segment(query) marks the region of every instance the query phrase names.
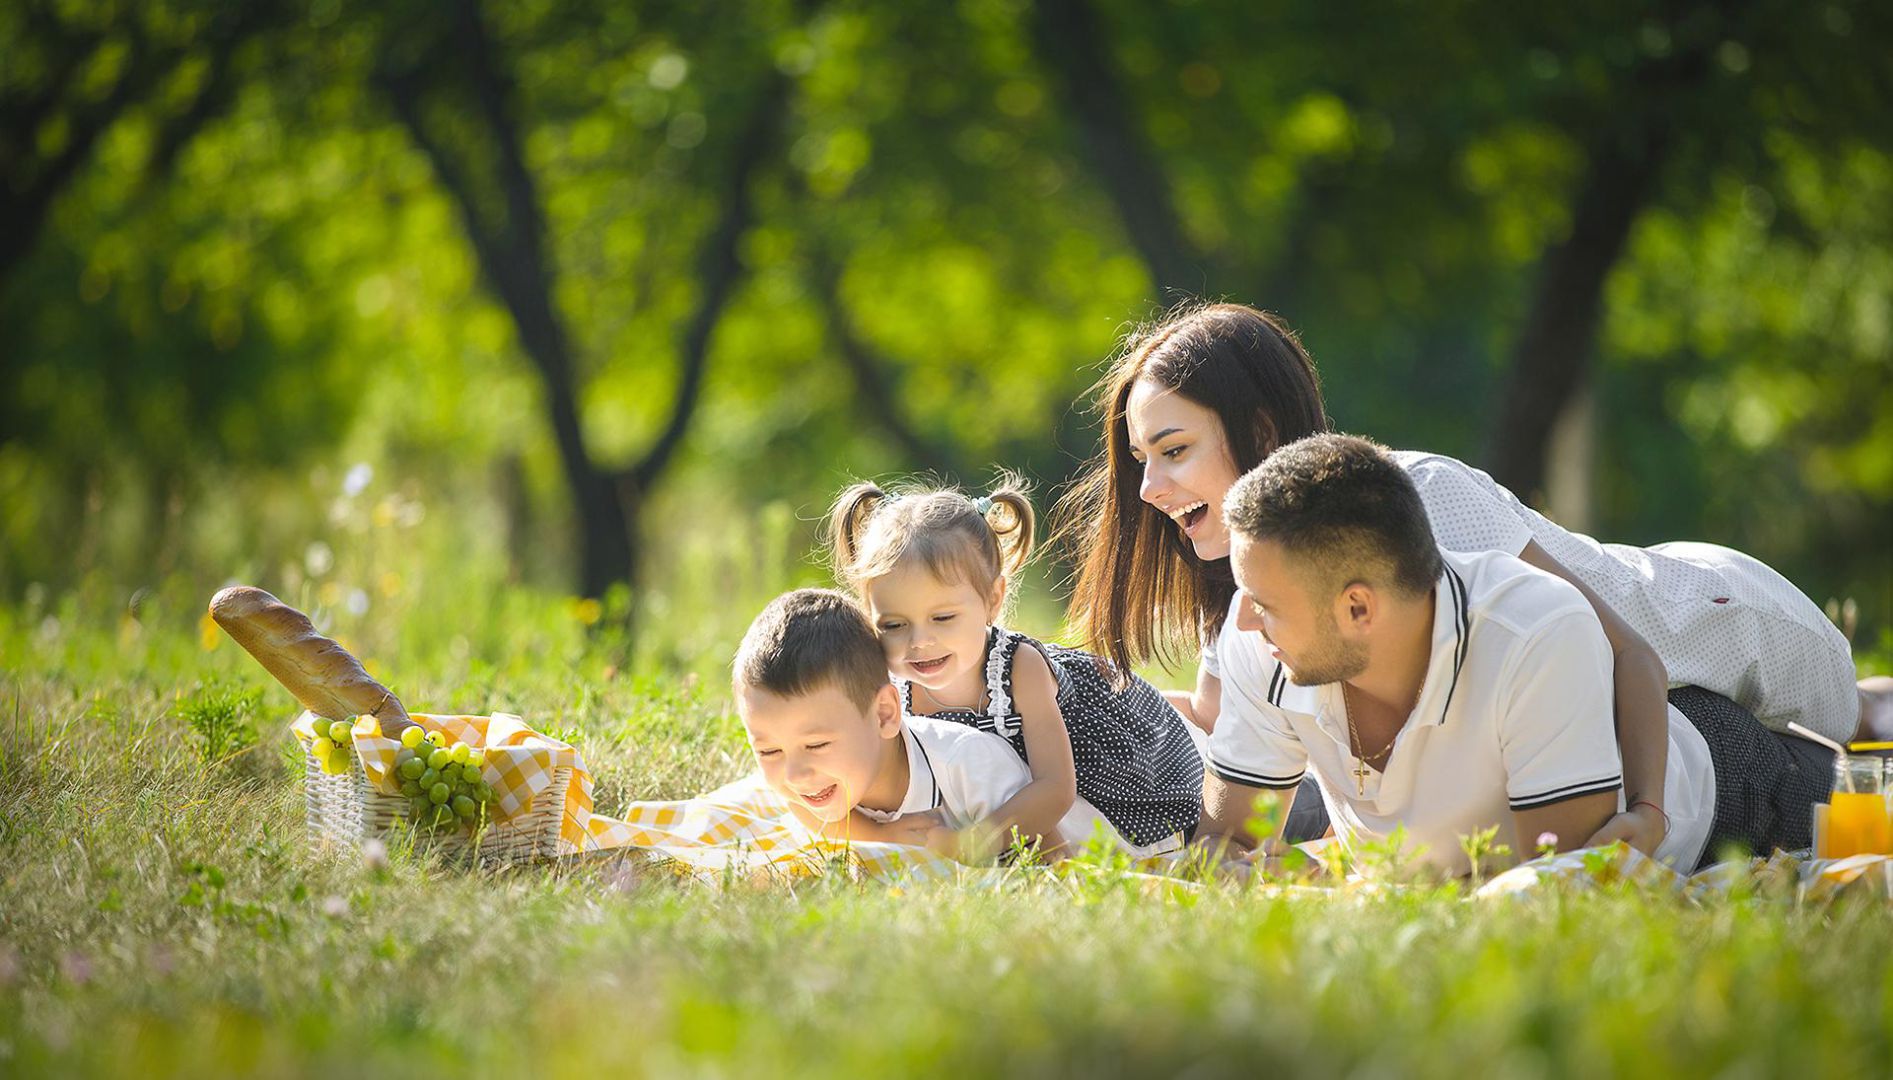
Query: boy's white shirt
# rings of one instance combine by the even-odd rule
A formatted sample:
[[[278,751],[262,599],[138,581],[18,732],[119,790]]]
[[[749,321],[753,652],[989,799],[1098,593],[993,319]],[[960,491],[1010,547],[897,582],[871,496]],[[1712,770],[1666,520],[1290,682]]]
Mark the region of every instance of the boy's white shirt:
[[[1497,841],[1528,858],[1537,838],[1516,836],[1514,812],[1590,792],[1616,789],[1621,808],[1621,765],[1613,724],[1612,654],[1593,610],[1575,587],[1504,553],[1442,554],[1446,567],[1436,591],[1433,649],[1419,703],[1397,738],[1384,773],[1370,771],[1358,795],[1340,685],[1301,687],[1290,683],[1282,666],[1267,655],[1260,633],[1237,629],[1237,597],[1218,643],[1223,675],[1223,709],[1210,740],[1209,767],[1224,781],[1255,787],[1288,790],[1312,767],[1340,839],[1383,839],[1404,824],[1409,851],[1425,846],[1424,860],[1456,874],[1469,870],[1459,837],[1497,825]],[[1673,827],[1656,854],[1686,870],[1693,868],[1706,841],[1714,810],[1714,774],[1706,743],[1685,717],[1670,708],[1666,805]]]
[[[886,812],[858,805],[864,816],[889,823],[903,816],[939,809],[948,828],[961,829],[989,816],[1031,781],[1031,773],[1007,741],[995,735],[962,724],[925,717],[903,717],[903,736],[909,767],[909,785],[905,796],[896,810]]]
[[[952,721],[910,715],[903,718],[909,773],[909,788],[896,811],[882,811],[864,806],[857,807],[865,816],[887,823],[908,815],[939,809],[948,828],[963,829],[990,816],[1033,779],[1030,770],[1008,741],[994,734]],[[1109,843],[1138,856],[1163,853],[1181,846],[1180,835],[1141,847],[1133,846],[1086,800],[1079,796],[1058,825],[1059,839],[1068,846],[1083,847],[1101,827]]]

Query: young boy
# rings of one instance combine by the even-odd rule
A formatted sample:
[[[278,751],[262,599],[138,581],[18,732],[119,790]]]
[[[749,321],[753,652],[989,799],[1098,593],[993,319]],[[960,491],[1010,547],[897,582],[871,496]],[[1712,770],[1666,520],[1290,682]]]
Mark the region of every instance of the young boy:
[[[825,838],[919,844],[966,861],[984,861],[1005,846],[1006,838],[975,834],[973,828],[1030,781],[1030,771],[1003,738],[963,725],[921,717],[903,718],[899,697],[889,678],[883,648],[865,614],[849,598],[830,590],[800,589],[776,598],[751,623],[733,662],[733,692],[761,773],[805,827]]]

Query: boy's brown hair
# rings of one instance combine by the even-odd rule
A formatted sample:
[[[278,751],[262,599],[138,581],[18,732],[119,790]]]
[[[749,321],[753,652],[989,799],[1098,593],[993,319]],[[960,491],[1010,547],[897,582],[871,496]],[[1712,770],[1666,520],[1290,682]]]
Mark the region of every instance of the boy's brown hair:
[[[732,675],[737,688],[752,687],[783,697],[806,695],[825,685],[833,685],[863,709],[889,681],[886,660],[879,640],[865,613],[848,597],[834,590],[800,589],[782,595],[769,603],[750,625],[732,663]]]

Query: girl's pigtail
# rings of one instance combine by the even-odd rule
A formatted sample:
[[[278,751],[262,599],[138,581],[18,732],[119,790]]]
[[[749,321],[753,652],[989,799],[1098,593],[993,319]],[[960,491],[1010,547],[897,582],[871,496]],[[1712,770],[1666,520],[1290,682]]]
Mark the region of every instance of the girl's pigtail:
[[[998,543],[1001,573],[1014,580],[1029,562],[1035,549],[1036,514],[1029,497],[1029,488],[1022,476],[1008,471],[1000,474],[989,498],[991,507],[984,516]]]
[[[853,569],[859,557],[861,536],[870,517],[886,497],[886,493],[872,482],[859,482],[844,490],[834,503],[829,514],[827,533],[832,567],[836,579],[852,587],[854,583]]]

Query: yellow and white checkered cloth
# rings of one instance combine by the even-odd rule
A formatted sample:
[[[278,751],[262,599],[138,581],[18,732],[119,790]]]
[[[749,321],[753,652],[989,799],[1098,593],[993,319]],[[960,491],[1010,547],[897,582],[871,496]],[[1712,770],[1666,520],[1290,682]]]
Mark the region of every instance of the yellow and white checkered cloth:
[[[960,873],[959,864],[923,848],[876,842],[848,842],[818,837],[794,816],[785,800],[753,773],[702,796],[685,800],[630,803],[623,821],[595,815],[591,818],[595,849],[634,849],[688,876],[713,879],[730,873],[798,878],[839,871],[855,876],[878,877],[894,876],[951,877]]]
[[[564,855],[629,848],[701,876],[761,872],[803,876],[843,868],[854,874],[885,876],[897,873],[943,876],[957,872],[957,863],[922,848],[882,843],[833,841],[814,835],[795,818],[785,801],[753,775],[694,799],[631,803],[623,820],[593,813],[593,778],[576,748],[531,729],[520,717],[508,714],[481,716],[410,714],[417,724],[484,751],[484,779],[496,792],[493,820],[504,823],[529,808],[536,797],[551,786],[556,769],[571,768],[562,811],[559,848]],[[393,766],[401,746],[398,740],[375,734],[373,724],[363,719],[353,726],[353,742],[369,781],[387,795],[399,792]],[[305,744],[316,737],[316,717],[305,711],[291,727]]]
[[[576,748],[531,729],[520,717],[411,714],[415,722],[484,751],[484,779],[496,791],[495,821],[514,818],[551,786],[556,769],[572,769],[562,808],[559,848],[565,855],[616,850],[635,852],[690,876],[711,879],[733,873],[798,878],[840,870],[857,876],[953,879],[976,883],[1001,871],[967,868],[924,848],[873,842],[843,842],[818,837],[799,822],[784,799],[753,774],[693,799],[631,803],[622,820],[593,813],[593,778]],[[1779,878],[1803,901],[1824,900],[1848,891],[1893,899],[1893,857],[1872,855],[1839,860],[1799,860],[1786,856],[1717,865],[1688,878],[1624,846],[1568,852],[1531,861],[1494,877],[1478,890],[1478,897],[1527,895],[1558,883],[1592,886],[1625,883],[1702,900],[1725,893],[1741,882],[1764,886]],[[363,720],[354,726],[353,741],[370,782],[391,795],[399,790],[393,772],[399,741],[370,733],[373,725]],[[1155,889],[1183,887],[1190,855],[1181,852],[1134,861],[1132,875]],[[305,744],[315,737],[315,717],[305,711],[291,727]],[[1339,883],[1316,888],[1286,887],[1296,891],[1327,891]],[[1084,867],[1061,864],[1062,871],[1087,872]]]

